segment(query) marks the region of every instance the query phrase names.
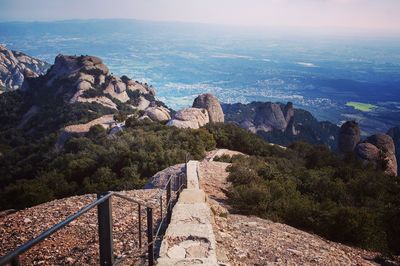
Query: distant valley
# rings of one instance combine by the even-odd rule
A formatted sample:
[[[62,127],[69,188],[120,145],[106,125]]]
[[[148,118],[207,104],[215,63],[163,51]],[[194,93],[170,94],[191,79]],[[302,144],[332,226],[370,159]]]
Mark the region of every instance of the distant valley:
[[[101,57],[113,74],[121,76],[125,75],[135,77],[141,82],[151,84],[157,89],[157,98],[175,110],[189,106],[197,95],[208,92],[217,96],[223,103],[278,102],[293,102],[294,106],[311,112],[317,119],[339,125],[348,120],[355,120],[360,124],[364,137],[377,131],[385,132],[392,127],[399,125],[400,101],[398,97],[400,65],[398,40],[354,40],[350,38],[324,38],[317,39],[312,36],[293,35],[289,37],[278,32],[234,31],[228,27],[210,27],[206,25],[189,25],[178,23],[161,23],[124,20],[92,20],[40,23],[0,23],[0,42],[5,44],[11,49],[21,51],[52,64],[56,54],[89,54]],[[377,107],[367,111],[346,104],[350,102],[357,102]],[[164,42],[165,38],[174,42]],[[379,46],[379,53],[375,48]]]

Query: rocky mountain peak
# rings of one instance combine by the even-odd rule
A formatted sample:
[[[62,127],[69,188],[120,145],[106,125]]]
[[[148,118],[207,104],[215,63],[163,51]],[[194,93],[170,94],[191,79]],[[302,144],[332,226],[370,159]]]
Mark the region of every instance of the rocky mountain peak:
[[[24,83],[23,90],[34,93],[43,88],[47,88],[47,93],[52,94],[56,97],[61,97],[71,103],[80,102],[97,103],[111,109],[118,109],[118,102],[128,103],[130,107],[135,108],[146,109],[154,100],[154,90],[148,85],[132,80],[125,76],[121,77],[112,75],[107,67],[100,58],[93,56],[69,56],[60,54],[55,59],[54,65],[50,69],[46,75],[40,80],[34,79],[29,79]]]
[[[37,77],[44,74],[47,70],[49,66],[46,62],[40,60],[29,56],[23,53],[7,49],[6,46],[0,44],[0,93],[2,90],[13,90],[20,89],[23,83],[25,78]]]

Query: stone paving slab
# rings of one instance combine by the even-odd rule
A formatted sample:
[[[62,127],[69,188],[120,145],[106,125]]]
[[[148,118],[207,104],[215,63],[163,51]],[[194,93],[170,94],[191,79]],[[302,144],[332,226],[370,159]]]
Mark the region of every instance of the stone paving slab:
[[[204,191],[199,188],[199,161],[189,161],[187,165],[187,189],[183,190],[179,197],[177,204],[173,207],[171,219],[160,248],[160,256],[156,263],[159,265],[218,265],[216,251],[216,242],[212,225],[213,217],[209,206],[207,202],[207,197]]]
[[[200,203],[205,203],[207,198],[207,197],[204,191],[203,190],[195,189],[185,189],[181,192],[180,197],[178,202],[181,203],[191,204]]]

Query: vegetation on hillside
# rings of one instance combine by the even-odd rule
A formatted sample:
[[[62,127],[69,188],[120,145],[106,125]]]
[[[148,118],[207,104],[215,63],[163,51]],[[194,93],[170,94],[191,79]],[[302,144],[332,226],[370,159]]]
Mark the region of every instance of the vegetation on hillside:
[[[233,185],[229,193],[229,199],[232,206],[241,213],[252,214],[282,222],[307,230],[313,231],[330,239],[380,251],[400,252],[400,197],[399,177],[389,177],[367,165],[363,165],[352,157],[341,158],[324,146],[314,146],[300,142],[293,144],[286,149],[271,145],[260,137],[234,125],[214,124],[197,130],[173,128],[157,123],[129,118],[123,131],[112,135],[100,126],[94,126],[85,136],[69,138],[61,151],[54,148],[61,127],[71,123],[85,122],[107,113],[114,113],[117,120],[125,120],[127,112],[121,104],[118,112],[93,104],[65,104],[57,99],[45,99],[39,102],[40,112],[23,127],[17,127],[23,116],[32,105],[23,100],[21,92],[6,93],[0,97],[0,194],[0,210],[14,208],[18,209],[72,195],[117,190],[141,188],[153,174],[171,165],[184,162],[186,153],[191,154],[192,158],[201,159],[207,151],[216,147],[232,149],[250,155],[250,157],[220,158],[232,161],[229,178]]]
[[[45,202],[54,199],[72,195],[99,192],[110,190],[121,190],[141,188],[153,174],[171,165],[184,162],[186,154],[190,154],[193,158],[200,159],[205,155],[205,151],[215,148],[215,142],[213,136],[205,129],[194,130],[173,128],[149,121],[139,121],[131,118],[126,121],[126,129],[117,136],[108,136],[105,129],[100,126],[93,126],[86,136],[72,138],[65,143],[64,149],[60,152],[53,151],[55,136],[51,136],[36,144],[23,143],[15,148],[9,147],[0,157],[0,172],[2,188],[0,192],[0,209],[21,208]]]
[[[262,154],[260,144],[246,150],[250,157],[238,156],[231,158],[219,158],[233,162],[228,179],[232,182],[232,187],[229,193],[229,202],[239,213],[256,215],[276,221],[286,223],[301,229],[311,231],[335,241],[351,244],[367,249],[400,254],[400,197],[400,178],[387,176],[380,170],[376,170],[371,166],[363,164],[351,157],[342,158],[332,152],[324,146],[314,146],[301,142],[292,145],[284,152],[269,154]]]

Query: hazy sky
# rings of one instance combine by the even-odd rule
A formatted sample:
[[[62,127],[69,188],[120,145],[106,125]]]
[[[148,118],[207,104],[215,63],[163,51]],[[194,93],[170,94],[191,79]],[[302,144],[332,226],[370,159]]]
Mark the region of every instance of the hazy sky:
[[[4,21],[29,20],[51,20],[105,18],[127,18],[163,21],[179,21],[242,25],[275,26],[296,26],[360,28],[372,30],[379,30],[400,32],[400,0],[113,0],[109,1],[103,0],[0,0],[0,20]]]

